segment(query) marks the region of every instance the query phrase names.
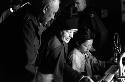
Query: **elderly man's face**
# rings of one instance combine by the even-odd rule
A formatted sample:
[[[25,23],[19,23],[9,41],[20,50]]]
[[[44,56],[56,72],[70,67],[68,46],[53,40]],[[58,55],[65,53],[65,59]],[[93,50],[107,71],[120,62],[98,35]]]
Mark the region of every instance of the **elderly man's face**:
[[[79,12],[84,10],[86,7],[86,0],[75,0],[75,7],[77,8],[77,12],[78,10]]]
[[[49,5],[45,8],[44,12],[45,10],[44,15],[45,21],[46,23],[52,20],[53,18],[54,20],[55,13],[58,11],[59,7],[59,0],[55,0],[55,1],[49,3]]]

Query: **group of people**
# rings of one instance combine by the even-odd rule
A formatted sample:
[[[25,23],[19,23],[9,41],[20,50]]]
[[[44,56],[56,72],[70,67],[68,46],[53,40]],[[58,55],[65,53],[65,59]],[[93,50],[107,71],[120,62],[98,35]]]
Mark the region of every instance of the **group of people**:
[[[4,65],[3,66],[5,71],[4,76],[5,79],[2,81],[25,82],[79,82],[95,82],[100,79],[101,79],[99,72],[102,72],[102,69],[104,69],[114,63],[111,61],[109,62],[101,61],[97,59],[90,53],[95,50],[93,46],[93,43],[96,36],[96,25],[94,25],[94,20],[97,21],[98,17],[92,13],[86,14],[83,12],[86,8],[87,4],[86,0],[72,0],[70,11],[66,11],[70,13],[68,17],[67,14],[63,13],[63,10],[69,6],[64,7],[60,4],[63,3],[63,0],[33,0],[28,2],[30,5],[22,7],[21,9],[17,11],[12,14],[5,20],[1,22],[1,26],[5,26],[4,27],[3,30],[7,30],[5,29],[4,28],[8,28],[7,33],[3,33],[7,36],[11,36],[8,38],[3,37],[3,41],[7,44],[2,48],[9,51],[8,52],[4,52],[4,54],[9,54],[7,58],[6,59],[6,56],[2,57],[8,61],[4,61]],[[72,47],[71,53],[68,49],[68,44],[72,38],[74,46],[69,45]],[[101,21],[99,26],[102,26],[103,31],[105,31],[104,27],[103,29],[103,24],[102,25]],[[12,8],[11,11],[12,13]]]

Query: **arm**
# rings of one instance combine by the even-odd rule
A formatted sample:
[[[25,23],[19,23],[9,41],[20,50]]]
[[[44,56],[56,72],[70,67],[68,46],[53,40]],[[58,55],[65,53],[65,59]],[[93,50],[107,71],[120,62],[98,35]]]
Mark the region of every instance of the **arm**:
[[[85,76],[78,72],[72,69],[69,65],[65,64],[64,71],[64,82],[66,78],[66,81],[73,82],[94,82],[89,76]]]
[[[7,18],[12,12],[10,10],[12,9],[8,9],[4,11],[0,16],[0,24],[6,20]]]
[[[79,54],[76,50],[73,50],[71,53],[70,57],[70,61],[73,63],[71,68],[71,66],[70,66],[66,63],[65,62],[64,69],[64,75],[67,79],[66,78],[66,82],[68,78],[69,82],[93,82],[93,81],[89,76],[85,76],[80,73],[79,70],[79,62],[78,64],[79,60],[78,62],[79,59],[76,54],[76,53]],[[77,58],[78,58],[78,59],[77,60]]]
[[[80,65],[79,61],[76,60],[80,60],[79,59],[76,54],[76,51],[74,50],[70,53],[70,57],[68,58],[70,62],[71,67],[75,70],[79,72],[80,66]]]
[[[82,77],[83,75],[80,73],[72,69],[72,67],[71,67],[67,64],[65,62],[64,67],[64,79],[68,80],[71,82],[79,82],[79,81]],[[68,79],[66,79],[66,78],[67,78]]]
[[[101,61],[99,60],[95,57],[91,55],[90,60],[90,64],[91,62],[92,69],[94,72],[95,73],[101,72],[101,73],[105,72],[107,68],[108,68],[113,64],[109,61]]]

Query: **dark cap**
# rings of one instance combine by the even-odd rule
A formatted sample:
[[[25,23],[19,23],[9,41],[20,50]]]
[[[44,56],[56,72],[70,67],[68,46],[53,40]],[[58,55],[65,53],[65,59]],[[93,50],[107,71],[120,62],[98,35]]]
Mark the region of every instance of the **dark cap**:
[[[65,22],[66,26],[66,29],[78,29],[78,24],[79,20],[78,17],[73,17],[69,19],[68,18]]]
[[[86,29],[78,31],[76,38],[76,42],[78,42],[80,44],[84,43],[86,40],[94,39],[95,35],[90,29],[86,28]]]
[[[79,18],[77,17],[73,17],[69,18],[63,18],[59,20],[61,20],[59,25],[61,26],[59,26],[61,30],[67,30],[74,29],[78,29],[79,25],[78,26],[79,22]]]

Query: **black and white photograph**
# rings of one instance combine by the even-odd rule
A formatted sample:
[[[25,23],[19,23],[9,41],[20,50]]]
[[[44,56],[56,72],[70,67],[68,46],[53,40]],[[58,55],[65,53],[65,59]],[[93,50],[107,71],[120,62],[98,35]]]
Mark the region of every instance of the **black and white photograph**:
[[[125,0],[1,0],[0,3],[0,45],[1,49],[0,60],[0,82],[125,82]]]

